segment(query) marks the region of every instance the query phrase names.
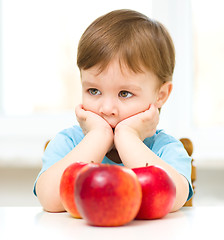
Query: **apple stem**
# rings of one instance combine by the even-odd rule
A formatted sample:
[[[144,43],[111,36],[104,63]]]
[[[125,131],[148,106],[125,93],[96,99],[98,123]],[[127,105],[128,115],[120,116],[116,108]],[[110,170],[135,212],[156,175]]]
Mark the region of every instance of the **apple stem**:
[[[146,168],[148,165],[148,163],[146,163]]]
[[[94,161],[91,161],[91,163],[94,163]]]

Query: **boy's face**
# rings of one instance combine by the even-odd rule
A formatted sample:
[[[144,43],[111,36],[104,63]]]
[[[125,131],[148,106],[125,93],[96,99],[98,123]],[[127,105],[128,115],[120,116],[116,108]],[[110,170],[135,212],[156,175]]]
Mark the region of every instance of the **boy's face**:
[[[98,74],[98,67],[93,67],[87,70],[81,70],[82,82],[82,103],[85,110],[91,111],[97,114],[107,121],[113,129],[121,121],[129,117],[149,109],[151,103],[156,104],[160,83],[156,76],[149,71],[145,71],[144,73],[134,73],[130,70],[124,67],[121,69],[118,60],[113,60],[104,71]]]

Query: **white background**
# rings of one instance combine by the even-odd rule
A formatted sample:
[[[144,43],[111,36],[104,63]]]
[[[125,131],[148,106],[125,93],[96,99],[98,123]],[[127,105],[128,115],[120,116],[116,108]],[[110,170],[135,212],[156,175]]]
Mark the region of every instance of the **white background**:
[[[224,126],[211,125],[201,126],[194,122],[194,91],[195,73],[194,30],[192,20],[192,14],[191,1],[170,0],[132,1],[115,1],[111,2],[99,1],[90,1],[78,2],[70,0],[41,0],[37,1],[31,0],[1,0],[2,9],[1,38],[2,49],[1,62],[0,99],[2,110],[0,117],[0,165],[11,166],[40,166],[42,153],[45,142],[50,139],[59,131],[76,123],[74,111],[75,105],[79,103],[81,90],[78,70],[75,65],[76,61],[75,53],[79,38],[87,26],[97,17],[114,9],[127,8],[136,10],[160,21],[167,27],[173,38],[176,49],[176,66],[173,80],[174,88],[171,96],[167,103],[162,109],[159,127],[178,138],[183,137],[188,137],[194,142],[194,157],[199,165],[210,161],[217,161],[224,162],[223,142]]]

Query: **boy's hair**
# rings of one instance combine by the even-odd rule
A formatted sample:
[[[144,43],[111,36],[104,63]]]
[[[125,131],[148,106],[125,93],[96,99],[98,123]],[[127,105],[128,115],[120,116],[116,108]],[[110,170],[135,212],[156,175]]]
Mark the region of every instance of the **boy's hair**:
[[[115,57],[118,57],[121,67],[123,64],[134,72],[137,73],[143,72],[145,68],[151,71],[163,82],[172,80],[175,63],[175,52],[172,40],[166,28],[159,22],[151,19],[140,13],[132,10],[115,10],[96,19],[86,30],[83,34],[78,45],[77,62],[79,69],[86,70],[94,66],[99,66],[99,72],[102,72]]]

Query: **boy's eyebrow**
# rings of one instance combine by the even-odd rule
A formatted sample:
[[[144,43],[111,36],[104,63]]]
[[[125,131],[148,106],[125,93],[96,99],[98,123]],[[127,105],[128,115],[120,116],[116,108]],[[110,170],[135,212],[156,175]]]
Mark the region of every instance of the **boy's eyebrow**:
[[[98,85],[94,82],[88,81],[83,80],[85,81],[82,81],[82,85],[85,85],[83,86],[88,85],[86,86],[91,85]]]
[[[134,84],[124,84],[126,85],[121,85],[120,84],[119,89],[128,90],[130,90],[139,91],[143,89],[141,87]],[[82,85],[85,87],[86,86],[97,86],[99,85],[95,82],[89,81],[84,81],[86,80],[82,81]]]
[[[133,84],[128,84],[126,85],[121,85],[120,88],[123,89],[129,89],[138,91],[142,89],[141,87]]]
[[[119,88],[125,90],[132,90],[139,91],[143,89],[139,86],[132,84],[127,84],[123,85],[120,85]],[[85,86],[98,86],[97,83],[89,81],[82,81],[82,85]]]

